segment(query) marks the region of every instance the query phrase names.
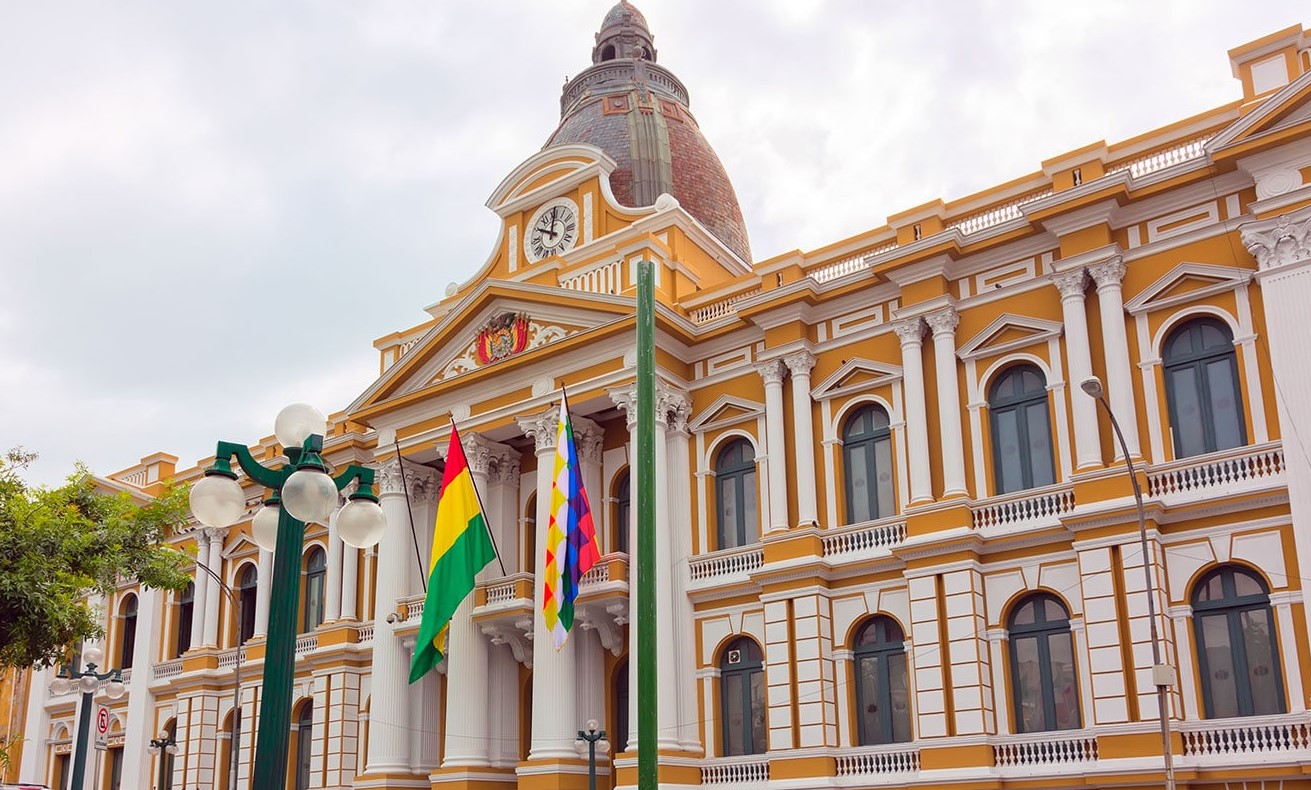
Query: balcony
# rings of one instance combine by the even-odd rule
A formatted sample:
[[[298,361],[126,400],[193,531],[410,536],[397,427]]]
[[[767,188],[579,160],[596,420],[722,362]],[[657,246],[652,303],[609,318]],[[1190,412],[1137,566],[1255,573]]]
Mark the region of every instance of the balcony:
[[[863,747],[842,750],[836,758],[836,776],[841,777],[858,777],[863,778],[896,775],[898,781],[906,781],[910,779],[906,774],[917,773],[920,769],[920,754],[919,749],[908,744],[894,744],[885,746]]]
[[[731,583],[748,581],[750,573],[758,569],[763,565],[764,549],[759,543],[745,546],[722,550],[692,558],[690,562],[690,576],[692,589],[715,587]]]
[[[718,758],[704,761],[701,768],[702,785],[741,785],[745,787],[758,787],[769,780],[769,761],[765,755],[749,755],[740,757]]]
[[[1150,467],[1147,472],[1148,496],[1160,499],[1166,506],[1181,505],[1213,498],[1218,495],[1245,494],[1285,485],[1285,461],[1283,447],[1276,442],[1183,459],[1173,462]]]
[[[972,506],[974,528],[982,532],[1009,532],[1031,529],[1039,529],[1059,525],[1060,517],[1073,511],[1076,503],[1072,487],[1067,485],[1058,485],[992,498]]]
[[[1227,766],[1236,763],[1311,763],[1311,713],[1181,722],[1175,726],[1180,732],[1183,745],[1183,763],[1200,767]]]
[[[474,593],[473,620],[493,645],[504,645],[508,647],[516,661],[531,669],[532,663],[532,638],[534,626],[534,575],[530,573],[518,573],[477,584]]]
[[[1094,763],[1098,760],[1097,739],[1091,731],[1063,732],[1048,732],[1007,736],[993,744],[996,764],[999,769],[1021,769],[1013,773],[1051,773],[1047,769],[1061,766]]]
[[[840,558],[845,561],[877,556],[889,556],[891,548],[904,542],[906,538],[906,524],[904,520],[896,518],[869,523],[864,523],[824,532],[822,538],[822,551],[825,558]]]

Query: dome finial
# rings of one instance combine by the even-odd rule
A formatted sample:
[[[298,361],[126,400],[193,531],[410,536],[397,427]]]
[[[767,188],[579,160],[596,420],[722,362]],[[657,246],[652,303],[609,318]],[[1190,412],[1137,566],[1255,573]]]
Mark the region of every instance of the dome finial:
[[[656,62],[656,52],[646,19],[638,9],[626,0],[621,0],[608,11],[597,34],[592,59],[593,64],[618,59],[634,59]]]

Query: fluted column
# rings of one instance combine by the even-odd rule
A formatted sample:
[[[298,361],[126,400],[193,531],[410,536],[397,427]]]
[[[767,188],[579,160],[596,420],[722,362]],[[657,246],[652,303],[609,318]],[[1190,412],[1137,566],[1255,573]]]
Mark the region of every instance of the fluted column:
[[[892,326],[901,343],[903,366],[903,388],[905,397],[906,431],[908,447],[911,503],[921,503],[932,499],[932,490],[925,389],[923,374],[922,345],[923,323],[920,317],[897,320]]]
[[[221,578],[222,552],[224,530],[207,528],[209,540],[206,565],[214,575],[205,574],[205,583],[208,589],[205,618],[203,645],[207,647],[217,647],[221,600],[224,593],[219,586],[217,578]]]
[[[671,406],[667,436],[668,471],[670,481],[669,526],[673,563],[671,570],[678,705],[678,736],[683,749],[689,751],[699,751],[701,747],[699,727],[700,711],[697,703],[695,618],[692,603],[687,593],[690,582],[689,562],[692,555],[692,515],[691,492],[692,468],[690,450],[690,435],[687,425],[691,410],[691,400],[687,398]]]
[[[490,766],[488,701],[489,645],[472,619],[474,597],[471,593],[459,606],[451,618],[447,659],[447,697],[443,767],[483,767]],[[490,492],[489,479],[498,459],[513,454],[511,448],[491,441],[475,433],[468,433],[461,438],[470,473],[477,491],[483,496]],[[494,562],[478,574],[479,581],[499,574],[498,565]],[[485,513],[489,529],[492,522],[492,513]]]
[[[359,561],[360,550],[353,547],[343,545],[342,570],[342,582],[340,600],[340,615],[342,619],[353,621],[359,619],[357,599],[358,600]]]
[[[785,357],[783,361],[791,374],[794,430],[793,435],[793,445],[796,462],[796,489],[798,502],[798,525],[816,525],[818,521],[818,509],[816,493],[818,483],[815,473],[815,450],[810,373],[817,361],[815,356],[808,351],[800,351]]]
[[[546,533],[550,517],[551,495],[559,416],[559,407],[553,406],[543,414],[518,420],[521,427],[535,442],[537,461],[537,510],[535,546],[539,547],[534,562],[532,729],[529,759],[570,759],[578,757],[573,747],[577,725],[575,712],[577,680],[575,670],[576,641],[568,639],[559,651],[555,649],[540,612],[544,600],[545,558]]]
[[[1097,286],[1107,378],[1106,392],[1124,436],[1130,454],[1134,457],[1141,457],[1138,429],[1138,420],[1132,379],[1121,284],[1127,268],[1118,254],[1099,264],[1089,267],[1089,272]],[[1122,458],[1122,452],[1116,443],[1116,459]]]
[[[948,497],[967,494],[961,421],[962,414],[956,354],[955,332],[960,317],[954,308],[949,307],[924,316],[933,336],[937,393],[938,416],[940,435],[940,454],[943,472],[943,496]]]
[[[519,760],[519,729],[521,713],[521,696],[519,692],[519,665],[508,646],[494,646],[489,650],[488,679],[490,718],[490,759],[494,767],[514,768]],[[497,462],[490,476],[491,496],[484,495],[484,502],[488,506],[490,522],[505,569],[510,574],[516,573],[519,567],[519,487],[521,475],[519,453],[515,452]],[[501,564],[493,565],[495,575],[501,573]]]
[[[266,637],[268,632],[269,611],[271,598],[272,552],[260,548],[258,562],[256,596],[256,607],[252,637]]]
[[[150,665],[159,655],[158,646],[161,618],[164,605],[164,594],[161,590],[144,589],[140,592],[134,647],[137,668],[127,685],[128,689],[126,722],[150,721],[154,708],[154,696],[149,687],[151,676]],[[123,763],[120,788],[151,787],[151,760],[147,748],[149,739],[156,735],[151,727],[124,727]]]
[[[210,586],[209,578],[204,569],[208,563],[210,539],[209,534],[210,530],[202,527],[194,530],[193,534],[196,545],[196,554],[194,576],[194,589],[190,650],[204,645],[205,625]]]
[[[756,368],[764,381],[765,389],[766,424],[765,451],[768,473],[768,495],[767,500],[769,508],[768,531],[786,530],[789,525],[787,501],[787,475],[784,421],[783,380],[788,368],[778,359],[763,363]]]
[[[1086,272],[1081,268],[1076,270],[1052,275],[1051,280],[1060,293],[1068,364],[1071,379],[1075,387],[1070,388],[1076,451],[1076,469],[1099,467],[1102,463],[1100,436],[1096,402],[1078,389],[1078,385],[1092,375],[1091,356],[1085,302]]]
[[[339,536],[337,524],[340,507],[330,515],[328,526],[326,569],[324,609],[324,622],[332,622],[341,619],[342,556],[343,552],[343,544]]]

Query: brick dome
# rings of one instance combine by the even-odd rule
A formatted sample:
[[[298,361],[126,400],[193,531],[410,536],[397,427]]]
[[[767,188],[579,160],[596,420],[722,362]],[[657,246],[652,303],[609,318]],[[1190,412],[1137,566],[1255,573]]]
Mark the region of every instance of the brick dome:
[[[565,84],[561,100],[561,122],[544,147],[582,143],[598,146],[618,163],[610,178],[612,191],[621,204],[632,207],[648,207],[663,193],[671,193],[687,211],[744,261],[751,263],[749,241],[736,194],[720,160],[702,134],[690,111],[687,90],[671,72],[656,63],[657,53],[644,16],[625,0],[606,13],[592,53],[593,65]]]

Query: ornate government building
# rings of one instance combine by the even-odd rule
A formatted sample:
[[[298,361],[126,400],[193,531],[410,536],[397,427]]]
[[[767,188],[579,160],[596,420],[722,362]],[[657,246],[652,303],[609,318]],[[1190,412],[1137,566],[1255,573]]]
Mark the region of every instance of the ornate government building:
[[[1167,696],[1174,769],[1181,787],[1311,788],[1307,564],[1311,562],[1311,180],[1311,33],[1293,26],[1228,52],[1242,95],[1231,103],[1124,141],[1055,154],[1032,172],[978,194],[909,208],[868,231],[819,249],[755,261],[732,183],[691,113],[688,89],[661,61],[643,15],[623,1],[604,16],[588,66],[563,87],[560,122],[543,147],[505,177],[486,203],[502,220],[484,265],[426,309],[425,320],[377,340],[381,374],[331,420],[325,458],[377,466],[389,531],[374,551],[346,547],[332,524],[311,526],[305,542],[289,788],[585,788],[575,731],[596,718],[615,749],[600,765],[604,786],[636,783],[635,608],[632,604],[635,261],[654,260],[657,274],[657,609],[658,738],[661,786],[1013,788],[1160,787],[1165,783],[1148,602],[1175,682]],[[225,531],[185,529],[174,538],[211,571],[178,596],[127,586],[103,600],[108,662],[131,673],[91,787],[150,788],[163,766],[171,789],[222,787],[248,785],[273,563],[241,525]],[[489,566],[453,624],[449,660],[417,685],[405,683],[423,603],[413,528],[426,558],[450,421],[458,422],[505,567]],[[538,614],[557,409],[566,386],[605,558],[583,581],[579,628],[557,654]],[[35,672],[27,708],[21,778],[66,788],[77,695],[50,695],[50,672]],[[210,460],[188,469],[159,453],[101,482],[148,498],[165,480],[194,481]],[[1130,474],[1106,411],[1079,386],[1092,375],[1102,381],[1144,496],[1147,552],[1142,552]],[[175,734],[179,753],[155,758],[144,747],[162,729]],[[272,438],[252,448],[267,463],[281,454]],[[247,488],[252,513],[264,492]]]

